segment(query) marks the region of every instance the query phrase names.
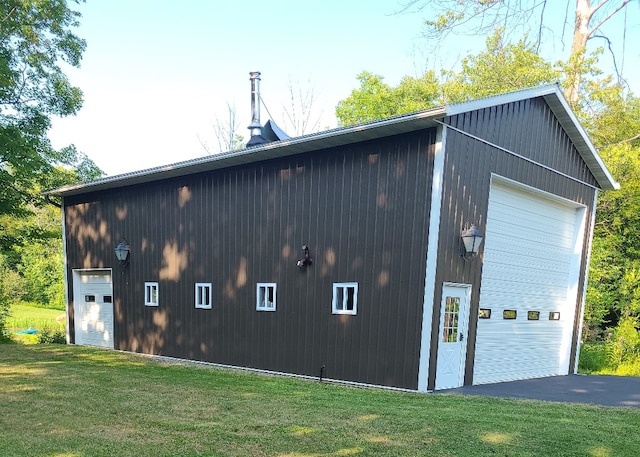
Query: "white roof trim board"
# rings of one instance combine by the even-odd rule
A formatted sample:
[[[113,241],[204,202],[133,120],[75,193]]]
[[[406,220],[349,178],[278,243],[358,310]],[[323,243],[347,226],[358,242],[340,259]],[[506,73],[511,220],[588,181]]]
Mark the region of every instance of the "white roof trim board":
[[[552,85],[517,91],[504,94],[394,117],[353,126],[335,129],[270,143],[242,150],[208,156],[172,164],[104,178],[85,183],[65,186],[45,192],[45,195],[68,196],[150,182],[238,165],[355,143],[423,129],[435,126],[446,117],[492,106],[509,103],[530,98],[543,97],[552,110],[580,153],[602,189],[618,189],[619,185],[612,176],[568,105],[557,85]]]

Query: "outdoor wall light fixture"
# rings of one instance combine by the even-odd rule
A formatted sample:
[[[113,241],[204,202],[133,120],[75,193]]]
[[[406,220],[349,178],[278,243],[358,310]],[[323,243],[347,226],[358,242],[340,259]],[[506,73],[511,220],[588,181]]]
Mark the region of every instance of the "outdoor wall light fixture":
[[[130,247],[126,241],[127,240],[123,240],[118,243],[118,245],[114,248],[114,252],[117,259],[123,267],[126,265],[129,259]]]
[[[479,249],[484,237],[482,233],[478,229],[475,223],[471,223],[466,225],[465,229],[461,233],[461,237],[463,244],[464,250],[461,255],[465,261],[471,261],[477,257]]]
[[[312,259],[310,255],[309,249],[307,245],[303,245],[302,248],[304,251],[304,258],[297,261],[297,266],[301,268],[305,268],[307,266],[312,264]]]

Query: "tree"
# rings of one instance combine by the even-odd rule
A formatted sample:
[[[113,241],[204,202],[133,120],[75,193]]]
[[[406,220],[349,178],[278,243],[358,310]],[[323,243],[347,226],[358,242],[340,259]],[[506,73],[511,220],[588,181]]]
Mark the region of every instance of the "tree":
[[[30,212],[30,205],[43,205],[45,201],[40,192],[44,189],[83,178],[94,178],[102,174],[94,163],[72,146],[57,150],[52,147],[47,135],[51,122],[51,116],[66,116],[75,114],[82,105],[82,92],[71,84],[61,68],[62,64],[78,67],[86,43],[71,32],[72,28],[77,26],[79,14],[68,7],[66,0],[0,0],[0,215],[24,216]],[[14,239],[3,235],[0,239],[0,251],[9,248]]]
[[[306,90],[298,83],[294,84],[289,78],[288,88],[289,92],[289,105],[283,108],[283,117],[285,120],[284,129],[289,134],[293,136],[298,136],[317,131],[320,125],[320,119],[323,112],[316,112],[315,108],[316,100],[316,96],[309,80]]]
[[[216,153],[233,151],[241,149],[245,146],[244,137],[238,133],[238,123],[235,105],[227,104],[228,119],[224,121],[218,118],[213,124],[214,134],[217,144],[217,151],[212,151],[210,146],[200,138],[200,142],[202,146],[209,155]]]
[[[522,39],[513,44],[503,43],[503,30],[498,30],[486,39],[486,50],[476,55],[468,56],[462,59],[460,72],[456,73],[450,72],[445,73],[446,80],[443,84],[444,98],[447,103],[454,103],[488,96],[508,91],[516,90],[559,81],[562,77],[560,69],[542,58],[537,52],[534,45]]]
[[[422,11],[428,8],[432,18],[425,21],[427,37],[441,40],[449,33],[455,31],[471,35],[484,35],[502,27],[509,33],[513,31],[515,36],[520,36],[529,31],[535,32],[537,51],[542,42],[544,33],[553,30],[549,23],[553,18],[548,14],[549,0],[411,0],[405,4],[403,11]],[[603,25],[628,7],[630,0],[601,0],[594,3],[590,0],[576,0],[573,15],[573,25],[572,44],[568,60],[575,69],[571,83],[565,86],[565,95],[572,105],[577,102],[580,91],[580,69],[587,54],[587,41],[597,38],[605,40],[611,49],[609,38],[599,33]],[[569,0],[567,1],[565,24],[570,22]]]
[[[558,65],[554,65],[541,58],[536,52],[533,46],[523,39],[514,44],[503,44],[502,31],[498,31],[486,39],[487,49],[479,54],[465,57],[462,61],[461,72],[441,71],[439,79],[434,71],[429,71],[419,78],[405,76],[395,88],[386,84],[381,76],[363,72],[357,76],[361,87],[352,91],[349,97],[339,102],[336,108],[336,116],[341,125],[349,125],[411,112],[444,104],[458,102],[557,81],[561,78],[561,71]]]
[[[580,114],[582,122],[612,173],[621,185],[620,190],[601,192],[598,201],[585,315],[585,329],[590,338],[602,337],[607,328],[616,327],[624,318],[637,319],[640,315],[640,134],[640,99],[624,92],[620,85],[612,82],[610,77],[590,83],[587,87],[590,97]]]
[[[360,83],[360,88],[353,90],[349,97],[339,102],[336,108],[336,116],[340,125],[350,125],[411,112],[436,106],[442,102],[442,95],[439,82],[434,72],[427,72],[420,78],[404,77],[396,88],[392,87],[385,83],[383,77],[366,71],[359,74],[357,78]]]

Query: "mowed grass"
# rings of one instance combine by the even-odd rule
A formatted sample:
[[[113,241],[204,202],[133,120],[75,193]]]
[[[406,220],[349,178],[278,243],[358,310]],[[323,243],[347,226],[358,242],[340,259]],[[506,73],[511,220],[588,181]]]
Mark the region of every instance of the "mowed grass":
[[[10,309],[10,315],[5,322],[8,329],[24,330],[30,328],[41,330],[47,329],[54,330],[64,330],[66,323],[60,320],[61,316],[65,316],[65,311],[37,307],[17,304],[13,304]]]
[[[61,317],[65,316],[65,312],[61,310],[50,309],[20,304],[12,304],[10,310],[10,315],[6,320],[6,328],[11,334],[12,338],[18,342],[25,344],[32,344],[38,341],[37,335],[23,334],[14,333],[21,330],[34,329],[40,331],[47,329],[54,331],[58,330],[64,332],[66,327],[66,321]]]
[[[86,457],[90,456],[320,456],[638,456],[640,448],[640,410],[449,395],[404,393],[263,375],[194,364],[171,364],[132,354],[74,346],[40,345],[0,345],[0,456]]]

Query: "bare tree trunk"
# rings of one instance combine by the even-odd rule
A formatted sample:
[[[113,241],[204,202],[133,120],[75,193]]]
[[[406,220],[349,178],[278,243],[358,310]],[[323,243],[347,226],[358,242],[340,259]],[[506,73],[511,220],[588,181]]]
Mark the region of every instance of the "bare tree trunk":
[[[589,29],[589,23],[593,13],[590,0],[576,0],[575,26],[574,31],[570,59],[571,70],[571,75],[569,83],[565,89],[565,95],[568,101],[574,106],[577,102],[580,91],[581,73],[581,67],[584,60],[584,53],[586,49],[587,41],[592,32]],[[607,1],[603,0],[603,3]]]
[[[214,133],[217,143],[217,150],[213,151],[208,143],[199,138],[200,143],[208,155],[223,152],[228,152],[244,148],[244,141],[243,136],[238,134],[238,123],[235,105],[227,104],[228,120],[224,121],[219,118],[215,120],[213,127]]]
[[[596,18],[596,12],[611,0],[602,0],[598,3],[592,6],[590,0],[576,0],[576,6],[575,25],[570,59],[571,71],[570,81],[565,90],[565,95],[568,101],[573,105],[577,102],[580,91],[581,73],[581,69],[584,59],[587,42],[599,28],[621,10],[624,9],[631,0],[624,0],[602,17]]]

